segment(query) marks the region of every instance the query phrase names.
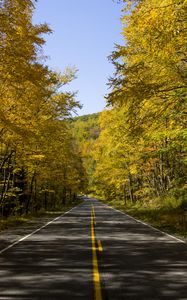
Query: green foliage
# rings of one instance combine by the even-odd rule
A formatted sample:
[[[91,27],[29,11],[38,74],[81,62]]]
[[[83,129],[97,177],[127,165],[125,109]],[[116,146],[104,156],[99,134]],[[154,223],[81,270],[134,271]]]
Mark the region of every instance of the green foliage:
[[[141,220],[161,230],[163,230],[169,233],[174,233],[178,235],[186,238],[187,236],[187,214],[182,210],[178,208],[171,206],[161,207],[147,206],[147,207],[143,205],[139,202],[133,205],[129,205],[125,207],[124,206],[124,202],[121,200],[115,200],[111,201],[106,203],[108,203],[112,206],[120,210],[125,212],[139,220]],[[169,197],[167,201],[169,202]]]
[[[94,140],[98,138],[100,131],[99,125],[98,123],[99,113],[93,113],[95,114],[86,115],[73,118],[72,122],[74,130],[74,134],[76,137],[77,141],[81,143],[84,140]]]
[[[79,117],[75,117],[71,122],[72,129],[73,135],[77,142],[82,158],[84,167],[86,170],[88,178],[88,186],[87,191],[93,192],[94,189],[93,174],[95,170],[96,163],[94,158],[93,155],[94,146],[100,134],[100,128],[98,120],[100,115],[99,113],[95,113],[95,114],[81,116]]]

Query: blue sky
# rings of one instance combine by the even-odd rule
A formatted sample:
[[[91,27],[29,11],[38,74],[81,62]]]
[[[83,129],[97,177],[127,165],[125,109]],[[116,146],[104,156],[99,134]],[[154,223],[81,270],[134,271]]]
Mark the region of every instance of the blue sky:
[[[79,115],[88,114],[104,110],[105,104],[104,95],[108,94],[107,80],[113,74],[114,68],[107,58],[114,49],[114,43],[122,44],[121,29],[121,25],[120,21],[122,4],[118,4],[112,0],[38,0],[33,19],[36,24],[45,22],[50,25],[51,29],[53,30],[53,34],[45,36],[46,44],[44,48],[44,54],[48,56],[47,64],[54,69],[62,71],[68,66],[75,66],[78,70],[78,78],[68,86],[68,90],[78,91],[77,99],[83,104],[83,109],[78,111]]]

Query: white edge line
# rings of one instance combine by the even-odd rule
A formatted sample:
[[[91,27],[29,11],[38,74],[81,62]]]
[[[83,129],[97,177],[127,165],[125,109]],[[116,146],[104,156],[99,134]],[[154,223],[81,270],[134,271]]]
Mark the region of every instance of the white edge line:
[[[31,236],[38,232],[52,223],[56,221],[60,218],[64,216],[66,214],[67,214],[77,207],[83,203],[80,203],[80,204],[72,208],[68,211],[64,213],[52,220],[48,222],[39,228],[27,235],[16,241],[0,251],[0,254],[4,253],[4,252],[18,244]]]
[[[116,211],[120,213],[125,215],[134,220],[138,223],[144,224],[143,225],[148,227],[165,235],[171,238],[176,240],[177,241],[186,245],[187,245],[186,241],[183,240],[167,233],[156,228],[151,225],[137,219],[133,217],[126,213],[112,207],[106,204],[105,205],[111,209]]]

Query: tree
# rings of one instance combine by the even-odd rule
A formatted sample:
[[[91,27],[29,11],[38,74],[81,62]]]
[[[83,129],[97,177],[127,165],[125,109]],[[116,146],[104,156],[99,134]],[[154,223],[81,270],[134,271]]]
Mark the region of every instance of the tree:
[[[61,180],[66,172],[67,166],[70,170],[67,174],[75,174],[71,183],[72,193],[77,193],[82,187],[76,183],[81,177],[78,169],[82,166],[79,157],[79,153],[71,149],[73,146],[72,138],[67,119],[70,118],[72,111],[79,107],[79,103],[75,99],[75,94],[70,92],[62,92],[62,88],[74,79],[76,75],[76,70],[67,68],[63,74],[52,71],[45,65],[41,55],[42,46],[46,42],[41,35],[52,32],[46,24],[36,25],[32,25],[32,15],[34,7],[33,2],[29,0],[24,1],[20,0],[2,0],[0,8],[0,95],[0,141],[1,145],[0,152],[0,204],[3,216],[12,213],[21,213],[39,209],[42,205],[42,195],[45,190],[45,207],[47,206],[46,201],[46,195],[49,191],[54,201],[54,194],[58,194],[62,197]],[[63,181],[64,188],[70,185],[67,180]],[[75,165],[75,160],[79,161],[79,165]],[[54,177],[59,174],[59,181]],[[64,160],[71,162],[64,164]]]
[[[100,134],[100,128],[98,120],[99,120],[99,113],[94,113],[96,114],[87,115],[78,117],[73,119],[72,122],[72,131],[73,135],[77,142],[79,150],[81,154],[82,159],[84,168],[85,168],[87,175],[88,192],[94,192],[94,187],[93,176],[95,169],[96,163],[93,155],[93,151],[98,138]]]
[[[138,177],[137,181],[142,183],[138,186],[141,191],[149,190],[152,195],[163,196],[169,193],[175,194],[185,200],[186,190],[185,182],[186,180],[186,113],[185,109],[186,103],[186,61],[185,54],[186,50],[185,35],[185,11],[186,5],[185,1],[170,0],[162,1],[153,0],[149,1],[144,1],[131,1],[131,8],[130,12],[124,14],[122,19],[123,25],[123,34],[125,42],[125,46],[118,46],[116,51],[112,54],[111,58],[116,68],[116,75],[110,80],[110,84],[113,89],[107,98],[108,104],[115,108],[113,113],[118,115],[125,110],[125,115],[120,115],[124,123],[124,127],[123,135],[121,141],[124,136],[130,148],[133,144],[137,146],[132,150],[131,155],[134,159]],[[121,125],[116,122],[117,131],[121,132]],[[128,156],[124,146],[123,153],[124,157]],[[109,144],[108,134],[104,145]],[[143,163],[142,167],[138,162],[138,160]],[[178,194],[174,192],[178,189]],[[135,177],[132,181],[136,181]]]

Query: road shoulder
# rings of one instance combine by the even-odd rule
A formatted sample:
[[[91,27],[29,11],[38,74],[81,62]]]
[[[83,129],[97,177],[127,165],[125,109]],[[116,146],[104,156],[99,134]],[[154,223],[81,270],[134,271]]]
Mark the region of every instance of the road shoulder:
[[[175,232],[170,229],[166,230],[168,229],[166,227],[159,224],[159,225],[152,220],[151,219],[151,215],[150,217],[147,221],[147,219],[145,220],[144,216],[138,215],[138,217],[136,213],[134,214],[132,210],[124,208],[120,205],[116,204],[116,206],[113,200],[113,202],[109,202],[101,200],[100,201],[108,206],[113,209],[117,210],[117,211],[125,214],[132,218],[136,221],[153,228],[153,229],[161,232],[172,237],[177,240],[177,239],[181,241],[182,242],[187,244],[187,236],[186,232],[183,234],[178,233],[180,232]]]
[[[15,244],[25,237],[34,233],[34,232],[39,230],[46,226],[54,220],[59,217],[62,216],[73,208],[79,205],[80,201],[78,202],[68,206],[64,207],[64,209],[59,211],[46,212],[45,214],[36,216],[31,218],[25,218],[25,220],[22,224],[12,227],[6,229],[0,232],[0,253],[6,248],[13,244]]]

